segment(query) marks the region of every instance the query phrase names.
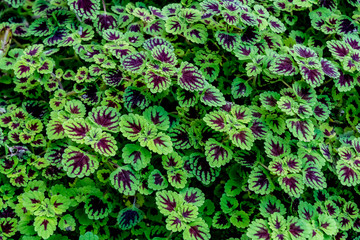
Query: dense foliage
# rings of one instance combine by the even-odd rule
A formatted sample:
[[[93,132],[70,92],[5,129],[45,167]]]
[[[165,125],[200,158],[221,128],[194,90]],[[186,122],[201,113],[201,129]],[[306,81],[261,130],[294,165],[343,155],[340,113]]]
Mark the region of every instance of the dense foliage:
[[[40,240],[93,239],[184,239],[189,240],[232,239],[245,240],[360,239],[360,122],[360,40],[358,32],[360,17],[360,0],[183,0],[173,3],[167,1],[123,2],[92,0],[4,0],[0,7],[0,239]]]

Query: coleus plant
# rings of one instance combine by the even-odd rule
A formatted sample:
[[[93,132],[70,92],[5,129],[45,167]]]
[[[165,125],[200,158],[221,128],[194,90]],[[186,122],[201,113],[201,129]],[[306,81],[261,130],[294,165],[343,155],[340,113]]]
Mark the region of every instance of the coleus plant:
[[[58,239],[148,239],[154,240],[177,239],[195,240],[224,239],[234,240],[359,239],[360,229],[359,203],[360,187],[360,75],[359,1],[349,0],[297,1],[215,0],[182,0],[175,3],[146,0],[142,2],[126,1],[74,0],[44,1],[4,0],[0,7],[0,239]]]

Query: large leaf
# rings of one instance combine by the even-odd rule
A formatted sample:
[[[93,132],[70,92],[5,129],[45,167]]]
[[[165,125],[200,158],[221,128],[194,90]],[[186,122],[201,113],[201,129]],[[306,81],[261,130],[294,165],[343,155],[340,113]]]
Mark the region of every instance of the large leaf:
[[[66,135],[72,140],[75,142],[80,143],[84,143],[84,139],[86,136],[86,135],[90,130],[90,126],[84,119],[80,118],[76,118],[74,119],[70,119],[63,123],[63,127]]]
[[[267,173],[265,173],[266,170],[261,167],[254,167],[250,174],[248,179],[249,189],[253,191],[257,194],[265,195],[270,193],[275,190],[275,186],[270,178]]]
[[[178,75],[178,84],[184,89],[192,92],[195,91],[199,91],[203,90],[205,85],[205,81],[203,76],[196,66],[188,62],[185,61],[181,63],[181,64]]]
[[[213,139],[209,139],[206,143],[205,147],[205,151],[206,159],[209,163],[210,167],[220,167],[224,165],[229,162],[232,158],[233,153],[230,148],[227,147]]]
[[[216,178],[219,174],[220,173],[219,169],[215,168],[211,168],[208,162],[203,154],[199,153],[194,153],[190,155],[190,159],[189,164],[193,174],[195,175],[195,177],[205,185],[208,185],[216,180]]]
[[[210,230],[208,226],[205,221],[201,218],[199,218],[194,221],[188,224],[185,229],[183,233],[183,237],[184,239],[193,240],[209,240],[210,238]]]
[[[121,193],[127,195],[134,195],[138,188],[139,184],[139,180],[137,174],[127,165],[125,165],[121,167],[118,167],[115,171],[111,173],[110,177],[110,181],[113,186]]]
[[[230,134],[230,138],[233,144],[238,147],[245,150],[250,150],[252,147],[255,139],[252,132],[249,128],[243,127],[235,130],[231,130]]]
[[[135,114],[127,114],[129,115],[125,115],[121,116],[120,121],[120,130],[124,137],[125,137],[132,141],[136,141],[141,135],[145,126],[147,123],[146,119],[142,116]]]
[[[286,122],[290,132],[301,141],[310,142],[312,139],[313,141],[314,131],[314,127],[313,123],[309,120],[291,119],[287,119]]]
[[[91,113],[90,111],[89,116],[89,120],[99,127],[103,129],[104,130],[112,132],[119,132],[119,124],[120,114],[114,108],[110,107],[101,107],[93,108]]]
[[[100,2],[97,0],[68,0],[70,6],[75,12],[78,16],[86,18],[90,18],[92,19],[96,18],[96,14],[100,7]]]
[[[122,157],[124,161],[124,163],[132,165],[135,171],[139,171],[144,168],[150,163],[151,157],[151,153],[146,149],[136,144],[126,144],[122,150]]]
[[[326,188],[327,186],[326,179],[324,176],[324,175],[319,168],[312,164],[308,164],[305,168],[303,173],[304,179],[305,184],[310,187],[317,190]]]
[[[252,221],[249,226],[246,234],[250,239],[259,240],[270,240],[270,232],[269,227],[266,220],[261,219],[257,219],[253,221]]]
[[[119,225],[120,229],[125,230],[131,229],[132,228],[136,225],[143,219],[144,213],[140,210],[136,208],[125,208],[120,211],[118,216],[117,218],[117,222]]]
[[[156,199],[155,197],[156,203],[156,204],[159,210],[163,215],[167,216],[174,212],[178,205],[182,203],[182,201],[179,197],[177,193],[170,191],[164,190],[162,191],[158,191],[156,194]]]
[[[81,178],[85,176],[89,176],[92,173],[98,168],[99,164],[95,156],[87,154],[78,148],[73,146],[68,146],[70,147],[66,148],[62,159],[62,164],[68,176],[73,178],[77,177]]]
[[[54,232],[56,230],[57,224],[57,219],[54,217],[41,216],[37,216],[34,220],[34,228],[38,235],[43,238],[46,239],[50,237]]]
[[[166,155],[172,152],[173,150],[171,138],[167,135],[163,133],[158,133],[156,137],[152,139],[149,140],[147,144],[147,147],[152,151],[159,154],[164,154]]]
[[[299,174],[289,174],[285,176],[280,176],[278,180],[279,180],[279,183],[282,189],[291,196],[294,197],[298,198],[303,192],[304,188],[304,184],[302,176]]]

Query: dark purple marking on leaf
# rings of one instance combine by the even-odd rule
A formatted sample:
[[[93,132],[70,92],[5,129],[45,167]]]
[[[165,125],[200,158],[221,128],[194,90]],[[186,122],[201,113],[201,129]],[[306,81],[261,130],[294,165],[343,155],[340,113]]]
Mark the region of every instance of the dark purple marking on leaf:
[[[298,186],[299,183],[296,178],[292,177],[288,178],[290,177],[285,177],[282,179],[282,183],[288,187],[289,188],[289,192],[296,192],[294,193],[298,192],[295,190],[299,189]]]
[[[305,230],[301,228],[301,226],[295,224],[297,223],[291,223],[289,227],[289,231],[293,236],[297,238],[301,237],[301,235],[304,231]]]
[[[248,137],[248,132],[246,131],[241,131],[237,132],[237,133],[233,135],[233,139],[236,139],[236,141],[241,143],[242,144],[246,144],[249,136]]]
[[[182,127],[173,128],[170,132],[170,136],[174,147],[178,149],[179,148],[186,148],[186,147],[191,145],[190,143],[190,139],[186,128],[181,126]]]
[[[98,2],[93,0],[76,0],[72,2],[71,1],[72,6],[75,10],[76,13],[80,16],[86,17],[89,18],[93,17],[95,12],[98,10],[99,6]]]
[[[273,97],[275,96],[266,96],[264,100],[266,104],[272,107],[278,106],[277,105],[277,100]]]
[[[238,19],[238,17],[236,16],[230,15],[230,14],[226,12],[222,15],[224,15],[224,20],[225,18],[227,22],[234,25]]]
[[[99,110],[94,113],[92,113],[93,121],[97,124],[110,130],[116,129],[118,127],[117,120],[117,115],[112,111],[107,111],[104,109],[100,109],[102,110]]]
[[[265,209],[267,213],[272,214],[276,212],[279,212],[280,214],[280,208],[277,207],[276,203],[273,203],[269,201],[266,205]]]
[[[298,121],[292,121],[290,122],[292,130],[293,129],[295,128],[296,133],[299,134],[299,133],[306,139],[308,138],[306,137],[309,132],[310,131],[308,122],[306,121],[296,120]]]
[[[261,223],[262,227],[258,227],[256,233],[253,235],[256,236],[258,237],[258,239],[270,240],[271,238],[270,239],[270,234],[266,226],[262,224]]]
[[[312,50],[304,46],[298,45],[293,49],[301,56],[299,57],[306,58],[317,57],[316,53]]]
[[[161,136],[158,137],[154,139],[153,138],[154,145],[157,145],[166,147],[165,141],[163,140]]]
[[[151,84],[154,89],[161,89],[162,87],[166,87],[169,83],[170,85],[170,81],[167,77],[161,76],[151,71],[149,71],[148,74],[148,80]]]
[[[162,38],[156,37],[149,39],[145,41],[143,45],[145,49],[151,51],[157,46],[165,46],[171,50],[173,50],[173,46],[166,40]]]
[[[251,180],[251,181],[256,184],[253,184],[253,188],[262,189],[264,189],[266,191],[270,186],[270,182],[266,175],[263,171],[264,170],[259,169],[256,173],[256,176],[252,178],[256,180]]]
[[[37,36],[41,35],[43,35],[41,36],[48,35],[49,31],[50,31],[48,22],[45,20],[41,21],[43,22],[36,24],[33,28],[32,25],[30,27],[34,35]]]
[[[227,33],[223,32],[222,32],[217,35],[217,36],[219,39],[221,44],[225,46],[226,49],[232,50],[234,48],[237,41],[236,35],[231,35]]]
[[[73,133],[70,135],[75,135],[73,134],[74,132],[76,136],[80,136],[85,137],[87,132],[89,132],[90,128],[89,129],[89,125],[85,124],[85,125],[80,124],[76,125],[73,124],[72,126],[66,126],[69,128],[69,132]]]
[[[314,166],[310,166],[306,168],[305,173],[305,180],[309,183],[316,183],[316,185],[321,186],[323,185],[323,179],[322,179],[320,174],[319,173],[320,170],[316,167]]]
[[[136,122],[128,121],[127,122],[127,127],[128,125],[130,129],[131,128],[132,131],[128,133],[134,134],[132,135],[135,135],[141,132],[142,128],[141,124],[140,123],[136,124]]]
[[[256,23],[256,19],[252,16],[245,12],[240,15],[240,16],[244,21],[250,25],[255,25]]]
[[[326,113],[323,107],[319,105],[317,105],[314,109],[314,114],[319,117],[321,117],[325,116],[325,112]]]
[[[112,153],[112,150],[114,150],[113,143],[109,138],[110,137],[106,136],[102,138],[96,143],[97,148],[100,149],[101,152],[107,154]]]
[[[44,62],[44,64],[38,69],[39,71],[42,70],[48,70],[49,68],[49,62]]]
[[[277,141],[270,140],[270,148],[271,154],[273,157],[277,157],[283,154],[284,154],[284,145]]]
[[[275,65],[274,69],[276,73],[281,74],[292,75],[294,74],[296,70],[290,58],[286,57],[280,57],[282,58],[277,59],[275,63],[273,64]]]
[[[220,6],[218,2],[214,2],[213,1],[209,2],[201,3],[202,8],[206,11],[214,12],[215,13],[220,13]]]
[[[114,182],[118,182],[117,183],[120,188],[122,182],[123,189],[125,190],[128,188],[130,191],[132,188],[132,183],[134,183],[135,182],[131,179],[136,177],[131,171],[123,169],[121,169],[114,177]]]
[[[353,204],[349,204],[351,205],[347,205],[345,209],[343,210],[351,216],[353,216],[357,214],[357,213],[356,209],[355,209]]]
[[[160,201],[161,204],[166,205],[166,208],[164,208],[170,212],[174,211],[176,207],[177,204],[175,200],[171,201],[170,197],[166,195],[165,194],[165,198],[163,195],[160,195],[161,200]]]
[[[97,27],[100,32],[101,32],[108,29],[112,29],[116,28],[117,24],[117,22],[115,18],[110,14],[102,13],[104,14],[99,14],[97,17],[98,22],[97,23]]]
[[[358,217],[354,220],[353,225],[353,229],[359,230],[360,228],[360,218]]]
[[[193,37],[195,36],[196,38],[201,39],[200,33],[202,32],[196,29],[192,29],[189,33],[190,36]]]
[[[20,76],[29,71],[30,71],[31,68],[28,66],[24,65],[20,65],[18,68],[17,74],[18,72]]]
[[[150,6],[149,8],[151,12],[154,16],[156,16],[160,18],[165,18],[165,17],[160,10],[154,7]]]
[[[159,21],[154,22],[156,23],[151,24],[151,26],[149,28],[150,31],[153,32],[160,32],[162,29],[161,22]]]
[[[144,63],[146,58],[146,55],[143,53],[136,53],[138,54],[133,54],[124,58],[123,63],[124,68],[127,70],[131,71],[135,71],[139,70]]]
[[[12,120],[11,116],[7,116],[0,118],[0,121],[4,124],[6,125],[12,121]]]
[[[342,87],[350,87],[354,84],[351,84],[354,82],[354,78],[349,74],[344,74],[341,70],[340,73],[340,77],[338,81],[338,84]]]
[[[176,173],[176,174],[171,176],[172,182],[174,182],[180,184],[182,181],[183,175],[179,174],[181,173]]]
[[[345,57],[349,52],[350,51],[348,47],[345,44],[337,42],[329,42],[328,44],[330,48],[331,46],[332,51],[334,51],[337,57],[338,55],[341,58]]]
[[[71,173],[77,175],[81,174],[80,175],[84,174],[83,169],[84,167],[85,172],[89,171],[90,167],[90,158],[86,155],[83,153],[76,151],[68,152],[70,153],[68,154],[72,156],[67,159],[68,162],[74,162],[70,164],[69,163],[69,167],[72,167],[72,169]],[[76,171],[77,173],[75,174],[74,172]],[[78,168],[80,169],[78,172]]]
[[[124,97],[125,101],[125,106],[128,108],[134,109],[141,106],[146,105],[147,101],[147,99],[143,93],[143,91],[141,91],[133,87],[128,87],[125,91]]]
[[[25,183],[25,177],[22,175],[20,175],[14,179],[14,182],[18,184],[22,184],[21,185]]]
[[[109,41],[113,41],[117,40],[121,38],[121,35],[118,34],[114,32],[108,32],[110,33],[106,33],[106,37]]]
[[[343,227],[347,225],[348,223],[349,225],[350,220],[347,218],[343,216],[342,216],[340,220],[339,221],[340,225]]]
[[[250,43],[255,43],[255,41],[259,38],[259,34],[255,28],[253,27],[247,27],[245,31],[245,33],[244,31],[241,37],[241,41],[244,42],[248,43],[252,44]]]
[[[321,85],[322,76],[322,72],[317,69],[310,69],[304,66],[301,67],[301,72],[305,78],[306,81],[310,81],[311,83],[312,84],[318,86],[320,83]]]
[[[0,224],[0,228],[3,233],[6,234],[12,235],[12,232],[16,231],[16,228],[15,223],[17,222],[11,222],[7,220],[5,221]],[[3,237],[0,238],[3,239]]]
[[[141,160],[141,152],[139,151],[135,151],[133,152],[128,156],[133,158],[133,162],[136,163],[137,163],[138,160]]]
[[[204,88],[205,84],[203,77],[201,74],[194,65],[188,63],[184,65],[181,71],[181,76],[179,79],[180,85],[184,87],[187,90],[193,91],[197,90],[201,90]]]
[[[186,194],[184,198],[185,201],[189,203],[194,203],[198,201],[197,198],[199,198],[199,197],[196,192],[194,193],[190,193],[190,194],[189,196],[187,191]]]
[[[350,20],[346,18],[341,20],[340,21],[338,29],[341,32],[339,33],[346,34],[353,33],[357,31],[357,28],[355,24]]]
[[[337,5],[336,1],[332,0],[320,0],[319,3],[320,6],[323,7],[327,8],[331,10],[332,10],[336,9],[336,5]]]
[[[27,34],[28,30],[24,25],[18,25],[13,32],[15,36],[22,36]]]
[[[67,33],[66,29],[60,28],[56,30],[53,34],[53,35],[43,41],[46,41],[47,45],[51,46],[54,45],[55,45],[61,41],[64,40],[68,33]]]
[[[163,176],[158,173],[157,173],[153,175],[154,179],[154,184],[158,185],[162,185],[162,184],[164,180]]]
[[[173,64],[175,63],[175,59],[171,54],[170,49],[169,49],[165,47],[161,47],[157,52],[155,49],[155,53],[153,55],[154,58],[159,61],[166,63]]]
[[[252,132],[254,136],[254,137],[259,138],[265,136],[267,132],[266,129],[265,125],[261,122],[257,120],[253,120],[252,127],[251,125],[250,129]]]
[[[40,48],[40,46],[34,46],[36,47],[32,47],[31,50],[30,49],[27,53],[27,55],[34,56],[37,54]]]
[[[208,162],[204,156],[200,155],[192,156],[193,160],[190,164],[190,166],[194,175],[196,176],[198,180],[202,182],[204,184],[208,184],[214,181],[217,174],[216,169],[210,167],[209,163]]]
[[[216,91],[213,90],[215,89],[210,88],[206,90],[205,91],[203,94],[202,98],[205,102],[215,104],[217,105],[222,103],[222,99],[218,96]]]

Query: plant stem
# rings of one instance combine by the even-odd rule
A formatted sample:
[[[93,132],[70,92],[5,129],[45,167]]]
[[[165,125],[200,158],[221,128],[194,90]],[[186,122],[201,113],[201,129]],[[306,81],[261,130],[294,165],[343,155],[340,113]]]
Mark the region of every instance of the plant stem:
[[[106,1],[102,0],[103,8],[103,9],[106,15],[106,7],[105,2]]]

